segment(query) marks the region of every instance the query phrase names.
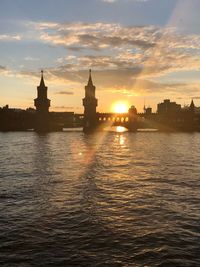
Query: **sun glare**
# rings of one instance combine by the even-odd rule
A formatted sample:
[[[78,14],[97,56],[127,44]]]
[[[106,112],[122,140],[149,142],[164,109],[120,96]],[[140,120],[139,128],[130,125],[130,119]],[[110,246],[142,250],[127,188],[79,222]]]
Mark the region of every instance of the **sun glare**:
[[[116,128],[116,132],[121,133],[126,132],[128,130],[126,128],[121,126],[117,126]]]
[[[118,102],[114,104],[113,107],[113,111],[116,113],[127,113],[128,111],[128,104],[123,102]]]

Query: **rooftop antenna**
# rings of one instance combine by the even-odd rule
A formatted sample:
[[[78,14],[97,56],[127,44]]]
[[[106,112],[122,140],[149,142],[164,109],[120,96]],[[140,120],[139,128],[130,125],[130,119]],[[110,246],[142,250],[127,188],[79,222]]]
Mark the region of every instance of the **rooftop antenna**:
[[[145,101],[145,97],[144,100],[144,106],[143,109],[145,113],[146,110]]]

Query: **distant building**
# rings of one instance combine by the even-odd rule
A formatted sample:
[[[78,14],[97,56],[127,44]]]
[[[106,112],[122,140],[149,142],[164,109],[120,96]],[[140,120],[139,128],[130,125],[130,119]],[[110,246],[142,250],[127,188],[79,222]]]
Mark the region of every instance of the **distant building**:
[[[34,108],[30,107],[25,110],[29,113],[35,114],[36,112],[36,110]]]
[[[157,106],[157,113],[160,114],[166,114],[180,112],[181,110],[181,105],[176,103],[177,102],[171,102],[169,101],[171,100],[168,99],[164,100],[161,104],[160,102]]]
[[[151,115],[152,113],[152,108],[151,107],[147,107],[146,109],[145,107],[144,113],[147,115]]]
[[[4,110],[9,110],[9,105],[8,104],[4,106],[3,109]]]

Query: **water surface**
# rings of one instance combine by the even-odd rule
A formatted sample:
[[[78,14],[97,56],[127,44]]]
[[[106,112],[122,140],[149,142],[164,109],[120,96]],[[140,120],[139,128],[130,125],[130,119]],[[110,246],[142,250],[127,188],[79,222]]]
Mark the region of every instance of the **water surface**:
[[[94,135],[85,135],[81,132],[76,131],[39,135],[33,132],[0,133],[0,266],[107,266],[200,266],[200,134],[187,134],[177,133],[169,134],[153,132],[126,133],[107,132]]]

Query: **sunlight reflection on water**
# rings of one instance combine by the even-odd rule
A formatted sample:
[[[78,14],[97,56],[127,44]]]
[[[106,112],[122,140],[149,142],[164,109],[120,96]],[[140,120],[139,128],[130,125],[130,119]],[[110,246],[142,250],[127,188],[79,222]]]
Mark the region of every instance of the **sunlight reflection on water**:
[[[105,131],[109,131],[114,132],[123,133],[128,131],[128,129],[122,126],[112,126],[104,128]]]

